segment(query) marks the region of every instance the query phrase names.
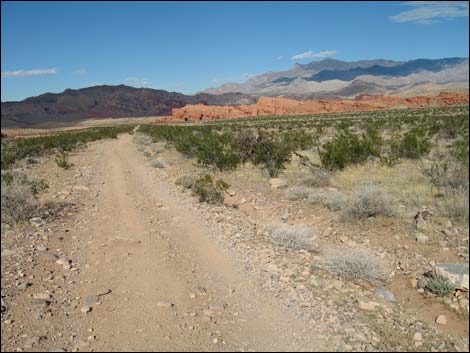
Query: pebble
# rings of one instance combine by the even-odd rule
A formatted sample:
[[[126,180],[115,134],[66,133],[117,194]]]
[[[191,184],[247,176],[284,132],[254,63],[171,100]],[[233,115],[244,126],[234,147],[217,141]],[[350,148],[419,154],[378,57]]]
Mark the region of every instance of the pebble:
[[[93,309],[89,306],[83,306],[80,310],[82,313],[86,314],[92,310]]]
[[[447,319],[445,315],[441,314],[442,315],[438,315],[435,321],[436,323],[437,324],[442,325],[446,325],[447,323]]]
[[[424,234],[422,233],[416,233],[416,241],[419,243],[424,243],[428,242],[430,238]]]
[[[157,304],[158,307],[166,308],[170,308],[174,306],[174,304],[170,302],[164,301],[159,301]]]

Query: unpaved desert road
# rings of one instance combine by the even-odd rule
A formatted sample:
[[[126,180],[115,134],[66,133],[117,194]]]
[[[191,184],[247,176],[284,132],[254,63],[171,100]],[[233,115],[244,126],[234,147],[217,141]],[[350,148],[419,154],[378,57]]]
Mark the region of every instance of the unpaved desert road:
[[[82,297],[110,288],[113,293],[100,297],[102,304],[93,306],[93,310],[85,315],[81,324],[84,328],[91,327],[96,338],[88,349],[96,351],[321,351],[326,347],[303,320],[279,307],[274,300],[256,290],[256,281],[241,274],[237,267],[237,260],[226,254],[207,236],[207,225],[199,219],[190,208],[182,206],[155,176],[164,170],[151,168],[143,155],[137,151],[131,136],[126,134],[115,140],[108,140],[95,145],[94,177],[90,192],[95,194],[94,205],[84,212],[89,221],[87,230],[82,232],[85,267],[80,274]]]

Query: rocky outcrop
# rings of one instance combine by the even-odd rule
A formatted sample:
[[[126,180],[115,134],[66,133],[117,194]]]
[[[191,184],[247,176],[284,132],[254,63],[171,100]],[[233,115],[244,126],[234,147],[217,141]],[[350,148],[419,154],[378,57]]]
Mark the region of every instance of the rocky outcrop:
[[[200,104],[192,105],[187,105],[181,108],[177,108],[172,110],[173,121],[191,121],[224,119],[270,115],[282,115],[313,114],[343,112],[356,112],[386,109],[419,107],[430,106],[439,106],[462,105],[468,104],[469,100],[469,93],[442,93],[435,96],[397,97],[374,95],[361,95],[353,100],[335,100],[301,101],[285,98],[261,97],[256,104],[249,105],[229,106],[209,106]]]

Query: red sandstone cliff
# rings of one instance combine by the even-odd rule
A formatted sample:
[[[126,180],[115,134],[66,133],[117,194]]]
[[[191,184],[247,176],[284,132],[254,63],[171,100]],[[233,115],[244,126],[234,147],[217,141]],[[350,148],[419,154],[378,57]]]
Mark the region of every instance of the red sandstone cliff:
[[[173,121],[187,121],[210,120],[271,115],[319,114],[320,113],[370,111],[384,109],[405,108],[431,106],[441,106],[464,105],[469,103],[469,93],[442,93],[435,96],[397,97],[374,95],[362,95],[353,100],[330,100],[308,101],[297,101],[292,99],[284,98],[261,97],[256,104],[235,106],[208,106],[200,104],[186,106],[172,110]]]

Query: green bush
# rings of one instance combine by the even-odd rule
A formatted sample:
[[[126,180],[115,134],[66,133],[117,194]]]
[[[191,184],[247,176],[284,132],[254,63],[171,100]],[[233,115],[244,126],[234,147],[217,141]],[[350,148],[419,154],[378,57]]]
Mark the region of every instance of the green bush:
[[[414,129],[404,135],[402,139],[393,139],[390,141],[392,150],[395,156],[401,158],[418,159],[426,155],[430,152],[432,146],[430,141],[422,129]]]
[[[331,170],[338,169],[342,169],[348,165],[365,162],[369,157],[379,157],[380,155],[381,139],[377,136],[375,132],[371,131],[370,134],[364,134],[362,137],[358,135],[347,132],[341,132],[335,136],[333,140],[327,143],[322,146],[323,150],[320,151],[320,158],[324,167]]]
[[[254,153],[252,157],[252,162],[256,165],[263,165],[267,170],[270,177],[274,177],[278,175],[280,170],[284,168],[285,163],[289,161],[291,157],[292,153],[291,149],[288,145],[284,144],[279,140],[274,139],[262,138],[256,146]]]
[[[24,158],[43,155],[44,154],[54,152],[69,152],[89,142],[105,138],[116,138],[118,134],[132,131],[135,126],[127,126],[107,127],[86,129],[81,131],[60,133],[55,135],[30,138],[1,140],[1,168],[2,170],[11,168],[15,162]]]
[[[434,272],[429,275],[429,280],[425,287],[426,290],[431,293],[438,296],[444,296],[453,292],[455,288],[450,279],[443,275]]]
[[[192,187],[193,193],[199,197],[199,202],[205,202],[211,204],[222,204],[224,200],[224,191],[230,187],[226,182],[221,179],[215,181],[211,175],[207,174],[199,177],[194,183]]]

